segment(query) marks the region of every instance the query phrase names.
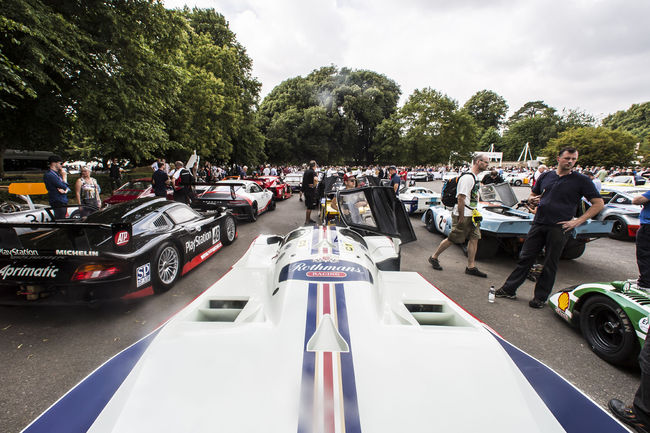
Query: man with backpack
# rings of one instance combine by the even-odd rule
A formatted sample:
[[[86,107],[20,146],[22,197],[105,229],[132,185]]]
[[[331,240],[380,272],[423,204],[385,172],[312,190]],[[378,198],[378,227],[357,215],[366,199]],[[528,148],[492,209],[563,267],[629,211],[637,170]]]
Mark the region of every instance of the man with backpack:
[[[461,174],[456,178],[449,180],[443,188],[442,199],[444,206],[454,206],[452,212],[452,228],[448,237],[442,241],[432,256],[428,259],[433,268],[437,270],[443,270],[438,260],[439,255],[453,244],[460,244],[468,240],[467,250],[468,264],[465,270],[465,274],[486,278],[487,274],[480,271],[475,265],[475,257],[480,236],[480,222],[473,219],[472,215],[476,208],[478,201],[478,194],[479,184],[476,176],[487,168],[489,161],[485,156],[475,155],[472,160],[473,164],[469,171]]]

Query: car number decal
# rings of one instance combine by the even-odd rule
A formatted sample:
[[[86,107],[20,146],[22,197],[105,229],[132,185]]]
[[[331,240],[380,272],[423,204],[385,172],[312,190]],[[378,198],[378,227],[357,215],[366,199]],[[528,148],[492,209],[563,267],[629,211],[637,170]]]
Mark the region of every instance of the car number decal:
[[[136,269],[137,288],[151,281],[151,268],[150,263],[146,263]]]
[[[642,332],[647,334],[648,332],[649,326],[649,322],[648,317],[643,317],[645,318],[640,319],[638,323],[639,328]]]
[[[212,228],[212,243],[213,245],[217,243],[220,239],[220,225],[216,225],[216,226]]]

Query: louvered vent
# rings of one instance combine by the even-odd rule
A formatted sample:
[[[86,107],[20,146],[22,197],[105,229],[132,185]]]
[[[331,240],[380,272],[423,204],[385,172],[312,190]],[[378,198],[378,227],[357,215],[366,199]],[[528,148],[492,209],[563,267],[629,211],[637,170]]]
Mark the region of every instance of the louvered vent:
[[[166,219],[161,215],[153,222],[154,226],[158,228],[165,227],[168,225]]]

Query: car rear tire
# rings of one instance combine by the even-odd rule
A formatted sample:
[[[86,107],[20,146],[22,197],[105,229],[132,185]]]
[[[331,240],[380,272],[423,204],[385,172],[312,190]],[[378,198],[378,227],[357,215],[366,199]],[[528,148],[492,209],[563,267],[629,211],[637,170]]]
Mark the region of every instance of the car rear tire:
[[[610,298],[602,295],[589,297],[580,310],[580,325],[582,333],[593,351],[602,359],[615,365],[630,365],[635,362],[640,348],[634,327],[623,308]]]
[[[519,180],[515,180],[514,182],[514,186],[520,186],[522,185],[522,181],[518,179]]]
[[[251,210],[248,218],[250,222],[254,222],[257,220],[258,212],[258,207],[256,202],[254,202],[251,207]]]
[[[231,215],[227,215],[222,222],[221,229],[223,234],[222,243],[225,245],[229,245],[233,243],[237,235],[237,231],[235,218]]]
[[[628,230],[628,226],[626,222],[622,218],[616,217],[606,218],[606,221],[613,220],[614,222],[612,229],[612,231],[609,236],[614,239],[621,240],[625,240],[629,239]]]
[[[425,225],[428,231],[433,232],[437,232],[435,225],[435,223],[433,213],[431,210],[428,210],[425,215]]]
[[[156,251],[154,263],[152,263],[153,273],[153,288],[155,293],[163,293],[169,290],[174,284],[180,275],[181,271],[181,257],[178,249],[173,243],[164,243]]]
[[[268,210],[270,211],[274,211],[276,208],[276,203],[274,199],[272,198],[268,206]]]
[[[497,253],[499,248],[499,244],[497,238],[493,236],[482,236],[482,238],[478,240],[478,244],[475,259],[481,260],[494,257]]]
[[[561,259],[570,260],[575,259],[581,256],[584,252],[586,248],[586,243],[572,239],[570,239],[566,244],[562,253],[560,257]]]

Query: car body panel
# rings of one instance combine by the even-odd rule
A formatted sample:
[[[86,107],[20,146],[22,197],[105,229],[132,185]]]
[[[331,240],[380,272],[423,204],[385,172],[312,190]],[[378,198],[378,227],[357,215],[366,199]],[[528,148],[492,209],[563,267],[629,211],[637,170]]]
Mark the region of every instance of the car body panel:
[[[632,199],[637,195],[642,194],[649,190],[647,187],[616,187],[606,186],[601,189],[601,195],[605,202],[605,208],[597,215],[596,219],[601,220],[615,220],[614,233],[617,233],[616,238],[623,239],[634,238],[640,226],[639,216],[642,206],[632,204]]]
[[[250,180],[227,180],[216,183],[193,200],[192,206],[198,209],[205,210],[213,210],[225,207],[231,210],[233,215],[239,218],[249,218],[252,212],[253,206],[257,206],[258,214],[265,212],[272,206],[273,197],[273,193],[265,189],[262,189],[258,183]]]
[[[384,236],[361,236],[344,227],[302,227],[282,237],[260,235],[226,275],[155,332],[113,358],[80,383],[25,429],[25,433],[44,431],[92,432],[206,432],[214,430],[240,432],[340,431],[359,432],[436,431],[512,433],[516,432],[625,433],[625,428],[555,372],[508,343],[415,272],[382,271],[375,265],[399,254],[394,242]]]
[[[284,181],[291,187],[292,191],[295,191],[300,190],[302,184],[303,172],[292,172],[294,173],[289,173],[285,175]]]
[[[263,189],[267,189],[273,193],[273,198],[277,200],[283,200],[290,197],[292,193],[292,189],[290,185],[286,184],[279,176],[259,176],[259,177],[251,179],[250,180],[257,182]]]
[[[511,186],[507,183],[483,185],[480,189],[480,201],[477,208],[482,217],[481,226],[482,239],[478,241],[479,245],[494,237],[498,239],[506,250],[516,253],[527,234],[533,222],[534,215],[524,210],[515,208],[518,201]],[[432,227],[436,231],[446,236],[450,233],[452,224],[451,209],[441,205],[436,205],[427,210],[422,217],[422,221],[426,224],[429,218],[434,223]],[[592,238],[605,236],[612,232],[613,221],[606,221],[590,220],[573,230],[573,238],[579,241],[585,241]]]
[[[115,204],[133,200],[139,198],[150,198],[155,196],[151,182],[152,182],[152,178],[139,178],[127,182],[114,191],[112,195],[103,201],[108,204]],[[167,188],[167,197],[169,200],[173,200],[173,188]]]
[[[226,231],[224,224],[228,213],[199,214],[188,206],[162,199],[138,199],[113,206],[93,214],[81,221],[21,224],[0,224],[0,303],[35,303],[54,304],[83,303],[114,299],[128,299],[152,294],[156,268],[154,254],[161,245],[174,245],[179,253],[178,275],[182,276],[221,249]],[[79,275],[82,268],[88,270],[84,278]],[[108,270],[106,275],[92,273]],[[25,232],[19,233],[16,228],[26,228]]]
[[[413,214],[425,212],[429,207],[437,205],[440,201],[440,194],[436,193],[429,189],[421,187],[405,187],[400,190],[399,198],[404,205],[409,214]]]

